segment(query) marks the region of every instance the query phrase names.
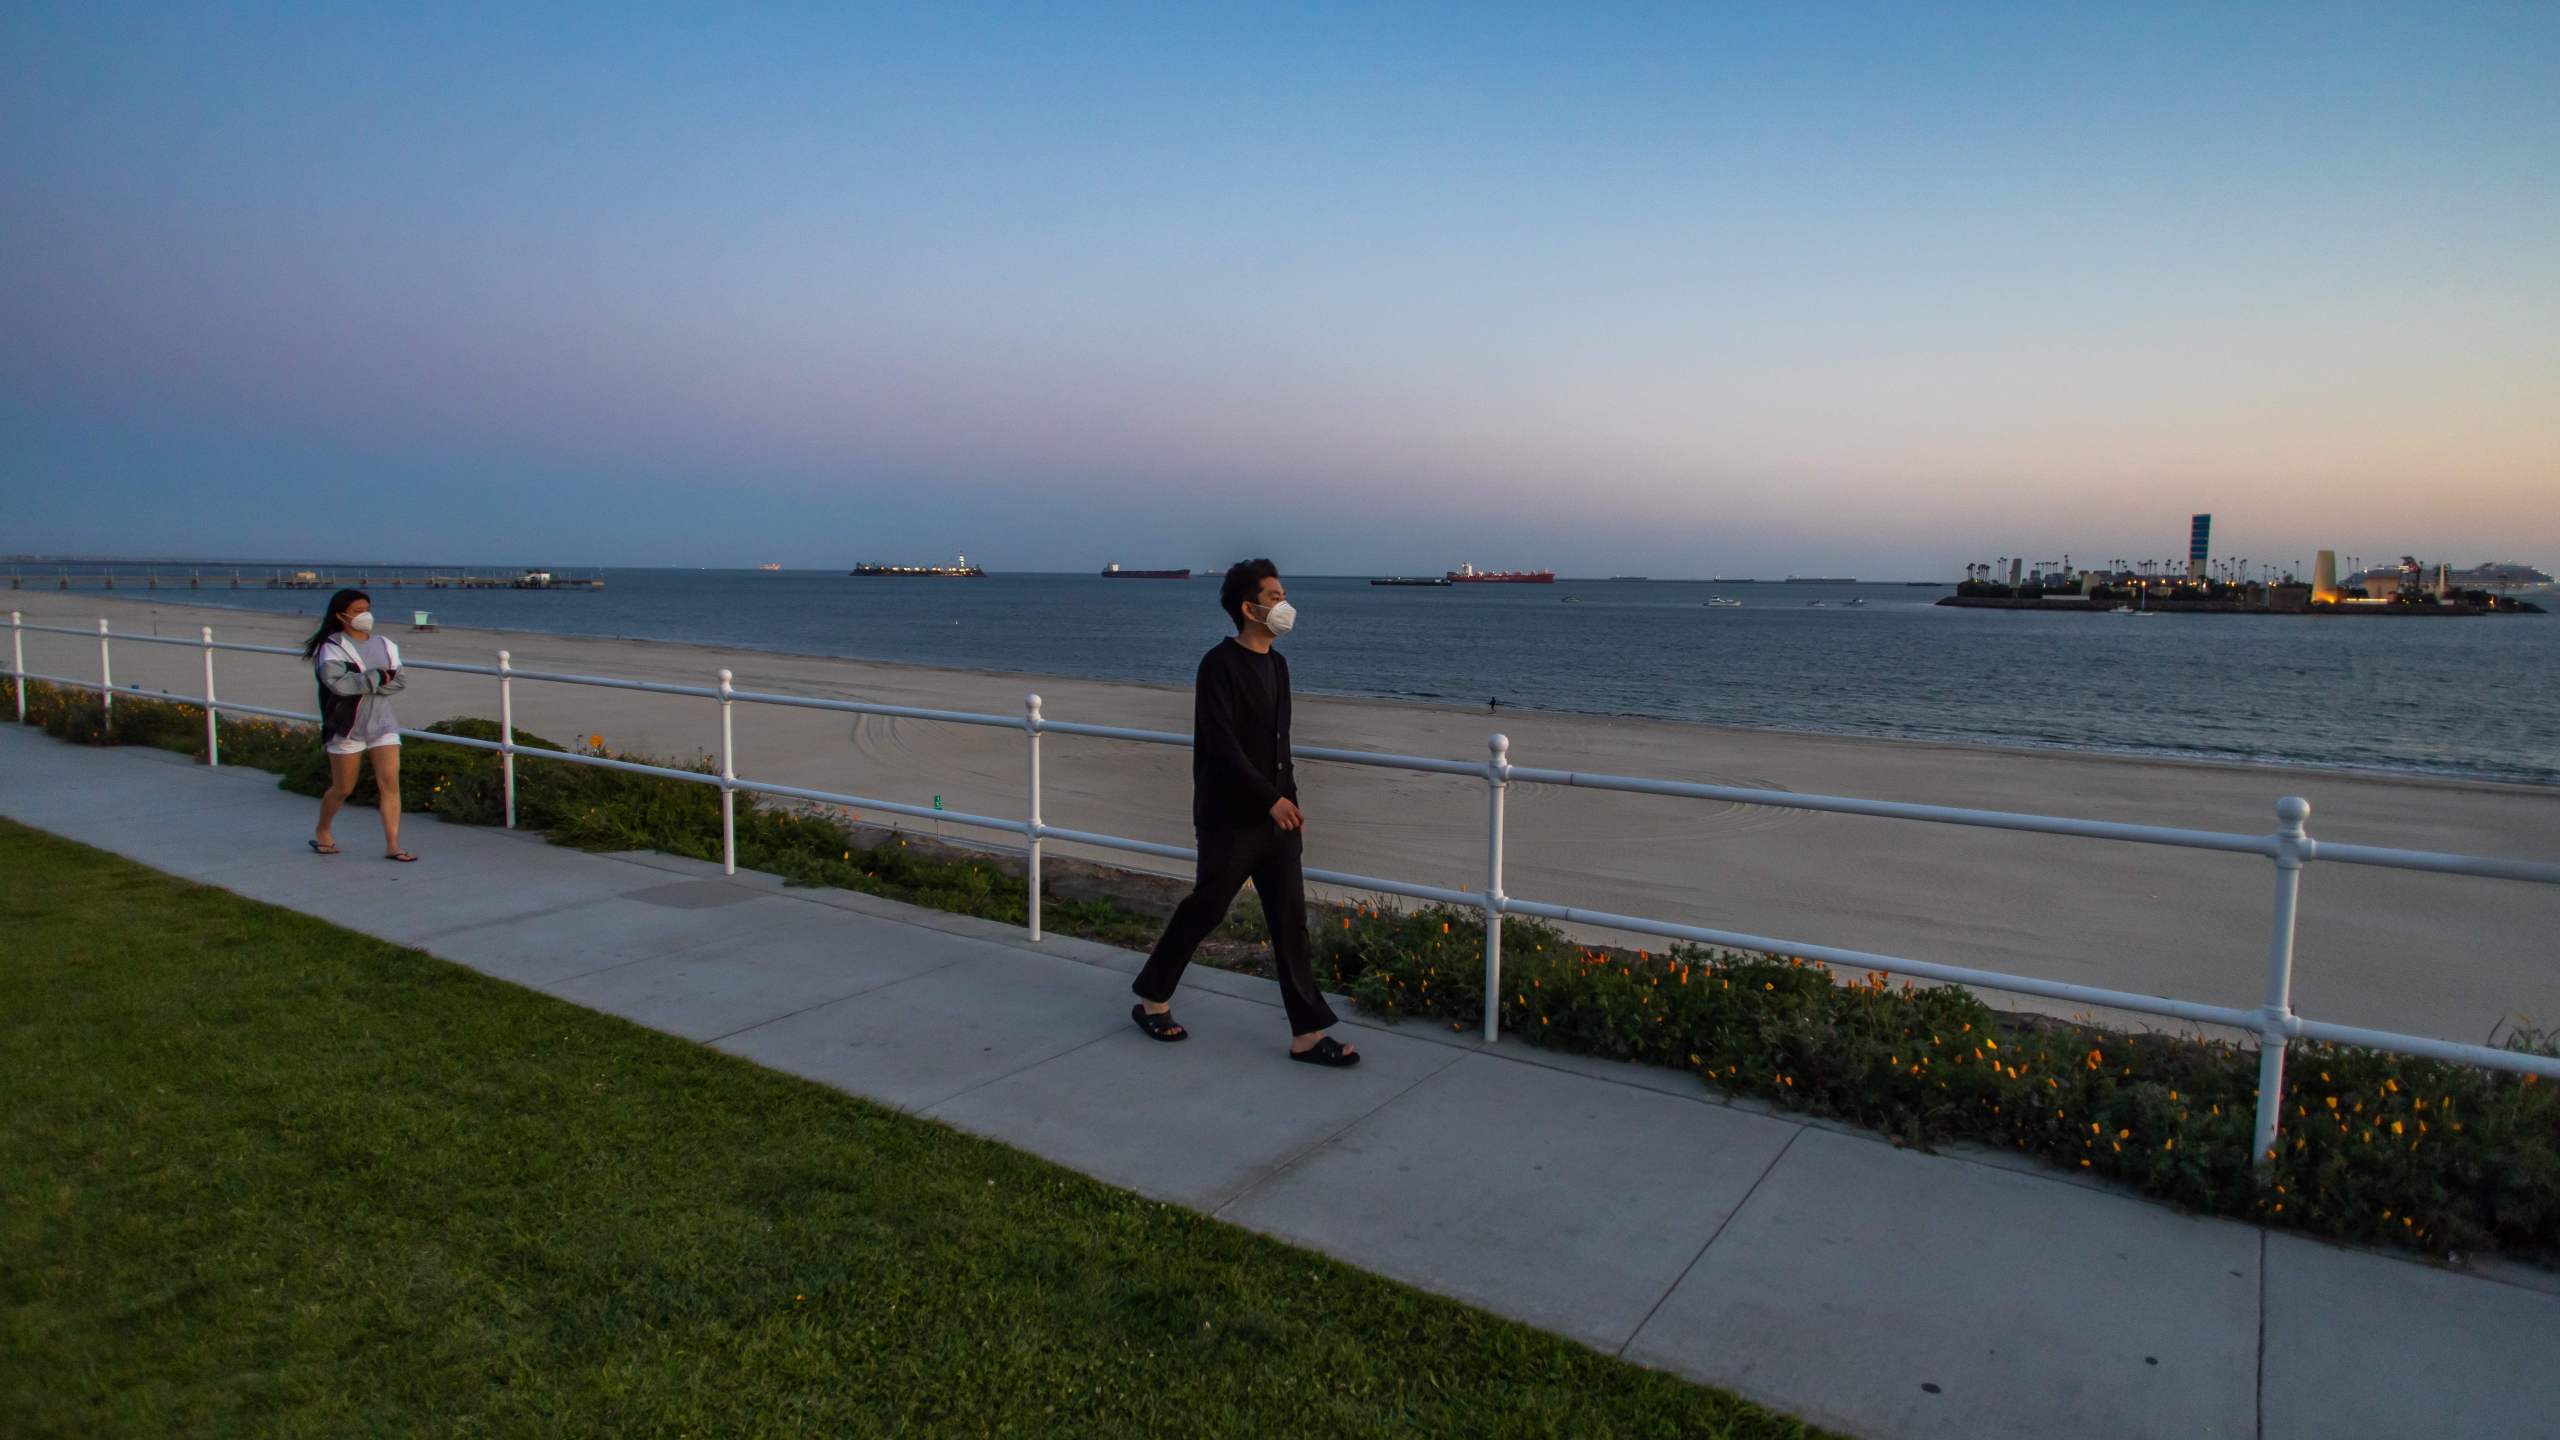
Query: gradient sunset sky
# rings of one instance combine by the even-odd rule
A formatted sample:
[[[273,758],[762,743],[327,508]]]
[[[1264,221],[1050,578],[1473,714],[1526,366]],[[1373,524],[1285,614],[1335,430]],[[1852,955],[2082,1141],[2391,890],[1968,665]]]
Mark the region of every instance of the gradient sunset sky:
[[[2560,5],[1857,5],[847,6],[135,7],[16,3],[0,33],[0,552],[588,564],[807,565],[970,556],[1008,571],[1206,563],[1266,552],[1301,574],[1549,565],[1569,573],[1953,575],[1968,559],[2181,555],[2190,511],[2215,512],[2217,553],[2289,562],[2314,550],[2560,565]]]

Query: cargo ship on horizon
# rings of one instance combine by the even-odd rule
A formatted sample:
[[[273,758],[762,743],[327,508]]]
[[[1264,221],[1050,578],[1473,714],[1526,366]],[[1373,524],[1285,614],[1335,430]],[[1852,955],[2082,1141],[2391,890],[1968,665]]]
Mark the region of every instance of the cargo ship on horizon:
[[[848,574],[858,577],[916,578],[983,578],[986,572],[980,567],[969,564],[962,553],[953,565],[908,566],[873,563],[858,563]]]
[[[1555,584],[1556,576],[1553,570],[1487,572],[1478,570],[1471,564],[1465,564],[1457,569],[1447,572],[1445,577],[1451,584],[1470,583]]]
[[[1115,562],[1106,565],[1100,574],[1105,578],[1189,580],[1193,573],[1189,568],[1138,570],[1125,569]]]

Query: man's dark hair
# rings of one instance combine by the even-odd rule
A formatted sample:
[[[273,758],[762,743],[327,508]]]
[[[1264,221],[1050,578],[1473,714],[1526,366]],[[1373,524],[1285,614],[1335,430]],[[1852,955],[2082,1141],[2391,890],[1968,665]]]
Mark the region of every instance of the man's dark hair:
[[[1275,564],[1268,557],[1238,561],[1227,570],[1220,590],[1220,604],[1232,624],[1240,632],[1245,622],[1241,607],[1244,603],[1256,601],[1262,581],[1278,577]]]

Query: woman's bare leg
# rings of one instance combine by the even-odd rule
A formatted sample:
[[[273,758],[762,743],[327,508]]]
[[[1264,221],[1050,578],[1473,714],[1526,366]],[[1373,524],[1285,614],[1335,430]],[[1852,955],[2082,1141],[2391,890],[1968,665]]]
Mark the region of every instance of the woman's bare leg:
[[[401,816],[399,770],[400,747],[385,745],[371,748],[366,752],[371,762],[379,794],[378,804],[385,838],[386,854],[400,853],[399,834]]]
[[[336,816],[356,785],[360,770],[361,756],[330,753],[327,757],[331,783],[322,798],[319,820],[314,833],[315,842],[325,847],[334,847],[332,828]]]

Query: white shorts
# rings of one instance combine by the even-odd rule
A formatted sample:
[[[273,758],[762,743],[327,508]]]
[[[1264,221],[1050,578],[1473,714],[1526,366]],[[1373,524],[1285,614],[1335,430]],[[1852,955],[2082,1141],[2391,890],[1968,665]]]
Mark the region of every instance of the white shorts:
[[[374,739],[369,742],[349,737],[338,737],[326,741],[324,748],[329,755],[360,755],[373,748],[398,747],[402,742],[397,734]]]

